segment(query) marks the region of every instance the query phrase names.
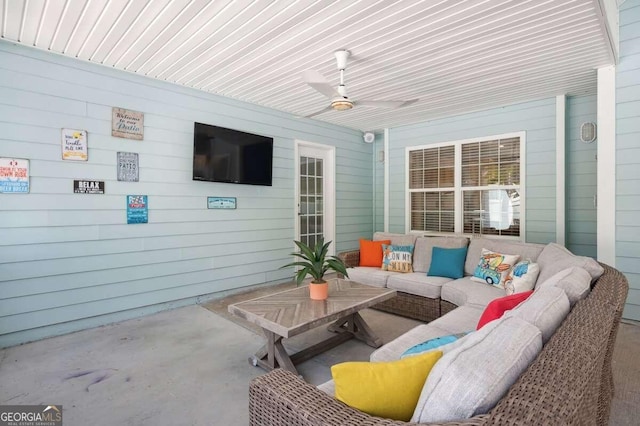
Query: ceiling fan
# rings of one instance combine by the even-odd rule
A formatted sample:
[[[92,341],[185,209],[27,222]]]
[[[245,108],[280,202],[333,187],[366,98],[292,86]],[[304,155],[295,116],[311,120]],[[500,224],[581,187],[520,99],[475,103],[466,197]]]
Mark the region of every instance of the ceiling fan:
[[[394,109],[408,106],[418,101],[418,99],[404,101],[396,100],[381,101],[375,100],[365,100],[355,101],[348,98],[344,81],[344,73],[350,53],[348,50],[339,50],[334,52],[337,62],[337,67],[340,72],[340,83],[337,89],[330,85],[326,78],[320,72],[313,70],[308,70],[304,72],[303,77],[304,81],[314,89],[324,95],[331,100],[330,105],[321,110],[306,116],[309,118],[331,110],[335,110],[339,111],[348,110],[356,106],[363,106]]]

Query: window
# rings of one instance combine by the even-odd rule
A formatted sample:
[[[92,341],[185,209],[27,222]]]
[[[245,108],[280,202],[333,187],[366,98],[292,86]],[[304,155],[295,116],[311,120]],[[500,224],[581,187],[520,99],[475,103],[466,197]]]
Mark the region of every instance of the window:
[[[409,223],[410,231],[424,231],[438,233],[460,233],[518,237],[522,235],[521,211],[520,206],[522,159],[521,151],[524,145],[524,133],[479,140],[454,142],[435,146],[408,148],[408,177]]]

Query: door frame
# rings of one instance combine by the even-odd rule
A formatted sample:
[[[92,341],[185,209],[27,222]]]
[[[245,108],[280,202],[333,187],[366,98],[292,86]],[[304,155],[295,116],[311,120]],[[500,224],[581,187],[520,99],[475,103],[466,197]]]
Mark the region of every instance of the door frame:
[[[298,203],[300,196],[299,190],[300,154],[300,148],[307,147],[324,151],[327,155],[327,160],[323,172],[325,177],[324,182],[324,188],[325,194],[323,206],[323,212],[325,220],[323,224],[323,231],[326,241],[332,241],[328,253],[330,255],[335,255],[336,249],[336,194],[335,189],[336,169],[335,165],[336,151],[335,146],[299,140],[294,140],[294,239],[300,240],[299,209]]]

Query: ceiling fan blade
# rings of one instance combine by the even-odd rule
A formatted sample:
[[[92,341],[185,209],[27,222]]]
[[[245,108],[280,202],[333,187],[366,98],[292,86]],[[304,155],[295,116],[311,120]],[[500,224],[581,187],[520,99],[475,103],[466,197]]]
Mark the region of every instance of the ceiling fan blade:
[[[414,100],[402,101],[393,101],[395,100],[386,101],[364,100],[355,102],[356,105],[361,106],[365,106],[383,108],[390,108],[392,109],[404,107],[411,105],[417,102],[420,99],[412,99]]]
[[[303,79],[308,85],[328,98],[331,99],[342,97],[337,91],[336,89],[332,87],[324,76],[320,73],[314,70],[306,70],[303,74]]]
[[[328,106],[321,110],[305,116],[306,118],[310,118],[332,110],[332,106]]]

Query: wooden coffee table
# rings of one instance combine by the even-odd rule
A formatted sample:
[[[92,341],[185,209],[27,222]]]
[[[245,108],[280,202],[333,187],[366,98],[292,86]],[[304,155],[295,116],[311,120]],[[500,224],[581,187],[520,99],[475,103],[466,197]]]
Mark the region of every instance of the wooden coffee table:
[[[368,286],[351,281],[340,279],[333,279],[329,281],[329,296],[327,300],[317,301],[310,299],[308,286],[301,287],[234,304],[228,307],[229,312],[261,327],[267,339],[266,344],[253,356],[248,359],[251,364],[269,370],[280,367],[298,374],[295,365],[353,338],[361,340],[373,347],[380,347],[383,343],[373,332],[360,315],[359,311],[396,296],[396,290]],[[292,337],[319,326],[332,322],[328,330],[337,334],[290,356],[283,347],[282,339]]]

